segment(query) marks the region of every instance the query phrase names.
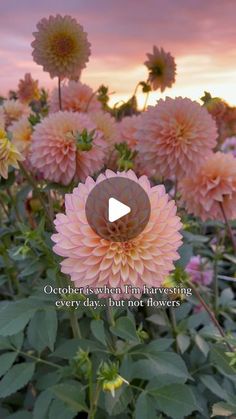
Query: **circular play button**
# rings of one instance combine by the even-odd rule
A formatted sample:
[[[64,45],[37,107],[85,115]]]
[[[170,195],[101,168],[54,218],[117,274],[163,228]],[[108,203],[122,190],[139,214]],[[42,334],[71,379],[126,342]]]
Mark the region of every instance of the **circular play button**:
[[[92,190],[88,196],[85,208],[87,220],[91,228],[101,237],[107,240],[119,242],[123,242],[128,241],[138,236],[145,228],[149,220],[151,208],[148,196],[144,189],[135,181],[119,176],[104,180],[97,184]]]

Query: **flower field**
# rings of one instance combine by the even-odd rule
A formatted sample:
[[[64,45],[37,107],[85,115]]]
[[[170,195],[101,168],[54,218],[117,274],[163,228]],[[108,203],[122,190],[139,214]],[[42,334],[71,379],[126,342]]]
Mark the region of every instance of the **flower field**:
[[[32,59],[57,82],[57,87],[48,91],[29,72],[19,80],[17,89],[0,99],[0,281],[1,291],[0,314],[0,419],[153,419],[158,418],[189,419],[236,418],[236,167],[236,108],[207,92],[196,102],[184,96],[160,99],[158,95],[174,85],[178,71],[174,56],[159,45],[154,47],[144,60],[146,79],[139,82],[129,100],[110,105],[111,92],[105,82],[95,90],[81,81],[91,54],[89,35],[78,21],[70,16],[56,15],[41,19],[32,37]],[[137,205],[137,213],[123,218],[115,225],[102,216],[103,204],[92,200],[88,211],[89,197],[104,184],[115,189],[118,181],[124,186],[123,196]],[[142,109],[137,102],[137,91],[142,91],[146,99]],[[156,105],[148,106],[150,93],[156,93]],[[101,191],[101,202],[109,191]]]

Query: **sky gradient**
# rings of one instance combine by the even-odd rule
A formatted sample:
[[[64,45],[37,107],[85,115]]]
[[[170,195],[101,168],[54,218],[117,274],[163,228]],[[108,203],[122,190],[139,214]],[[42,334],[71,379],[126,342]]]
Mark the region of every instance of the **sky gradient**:
[[[92,46],[92,54],[87,67],[82,74],[82,80],[90,85],[95,89],[102,83],[110,86],[110,91],[114,91],[112,102],[128,98],[132,93],[137,82],[147,78],[147,70],[143,64],[147,52],[151,52],[154,44],[170,52],[175,57],[177,65],[177,77],[174,87],[165,91],[161,96],[159,92],[152,93],[149,103],[153,105],[159,97],[170,96],[187,96],[193,99],[199,99],[205,90],[210,91],[212,95],[222,97],[232,105],[236,105],[236,27],[235,23],[236,9],[236,0],[230,0],[144,0],[66,0],[41,0],[37,2],[30,0],[0,0],[0,52],[1,56],[0,77],[0,94],[5,94],[9,88],[16,88],[19,79],[27,72],[31,72],[32,76],[40,80],[40,84],[50,88],[57,83],[32,61],[31,52],[32,33],[36,28],[36,24],[42,17],[46,17],[50,14],[69,14],[76,18],[83,25]],[[139,100],[141,105],[143,100],[141,94]]]

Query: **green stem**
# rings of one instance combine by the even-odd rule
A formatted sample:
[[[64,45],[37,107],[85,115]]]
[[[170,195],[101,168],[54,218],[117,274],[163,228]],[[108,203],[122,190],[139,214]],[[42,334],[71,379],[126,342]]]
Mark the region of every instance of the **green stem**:
[[[219,202],[219,204],[225,223],[226,227],[228,231],[229,236],[231,240],[234,252],[235,256],[236,254],[236,243],[235,238],[234,238],[232,229],[228,219],[222,202]]]
[[[217,314],[218,308],[218,293],[219,295],[218,286],[218,257],[219,256],[215,255],[213,267],[213,279],[214,299],[214,308],[215,314]]]
[[[29,172],[26,169],[23,163],[19,161],[19,165],[25,177],[28,181],[35,193],[39,200],[49,221],[51,225],[51,228],[54,229],[53,220],[50,216],[49,212],[45,203],[44,198],[41,193],[36,182]]]
[[[96,409],[97,411],[97,405],[101,389],[101,388],[98,382],[95,390],[93,399],[91,401],[90,410],[88,414],[88,419],[95,419]]]
[[[62,100],[61,85],[61,79],[62,78],[58,77],[58,95],[59,105],[59,109],[62,110]]]
[[[77,313],[73,310],[74,311],[70,311],[70,322],[74,338],[82,338],[81,332],[79,326],[78,320],[76,314]]]
[[[146,109],[149,96],[150,92],[148,91],[146,95],[146,96],[144,104],[143,111],[147,110]]]
[[[14,292],[15,289],[16,293],[16,294],[20,294],[20,290],[18,281],[16,276],[14,267],[12,263],[11,259],[10,259],[5,247],[3,243],[3,245],[0,249],[2,253],[2,257],[6,267],[6,271],[9,281],[9,290]]]
[[[15,212],[16,220],[21,223],[22,222],[17,206],[16,200],[14,196],[12,194],[9,188],[7,189],[7,193],[11,201]]]
[[[173,335],[175,339],[175,344],[177,353],[180,353],[179,347],[177,341],[177,337],[178,333],[176,320],[175,313],[175,312],[172,306],[171,308],[170,306],[169,310],[170,318],[172,329]]]
[[[201,296],[199,292],[195,286],[191,281],[188,281],[190,286],[191,287],[193,292],[196,297],[207,312],[212,322],[218,330],[220,334],[224,340],[229,350],[229,351],[234,352],[234,348],[231,346],[227,340],[225,333],[223,329],[219,323],[213,312],[205,301]]]
[[[44,364],[58,369],[62,368],[63,367],[59,365],[42,359],[35,356],[22,351],[17,350],[18,353],[22,355],[30,358],[36,361],[36,362],[40,362]],[[12,347],[12,349],[17,349],[13,347]]]

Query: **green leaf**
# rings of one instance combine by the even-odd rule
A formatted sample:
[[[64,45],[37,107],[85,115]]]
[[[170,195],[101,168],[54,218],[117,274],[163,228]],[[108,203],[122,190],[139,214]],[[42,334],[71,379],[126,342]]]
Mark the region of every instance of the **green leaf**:
[[[227,400],[228,396],[227,397],[227,392],[222,387],[215,379],[215,378],[210,375],[202,375],[201,374],[200,379],[202,382],[210,391],[221,399]]]
[[[198,347],[202,353],[203,353],[205,357],[207,357],[209,352],[209,346],[205,339],[204,339],[198,334],[196,334],[195,337],[195,342]]]
[[[193,254],[193,250],[192,245],[188,244],[183,244],[178,250],[179,256],[180,254],[180,259],[176,262],[176,266],[182,267],[183,268],[186,266]]]
[[[127,317],[120,317],[116,322],[115,326],[111,328],[112,333],[121,338],[127,341],[135,342],[139,342],[139,339],[137,335],[135,326],[131,319]]]
[[[231,379],[235,382],[236,382],[236,369],[233,367],[229,365],[229,359],[225,353],[226,351],[227,353],[227,349],[225,347],[224,349],[220,346],[214,345],[216,346],[213,346],[210,352],[210,360],[221,373]]]
[[[34,316],[31,320],[28,329],[27,334],[29,341],[33,348],[37,349],[40,352],[47,347],[52,351],[53,351],[57,333],[58,322],[57,321],[57,312],[53,309],[51,310],[45,310],[37,311]]]
[[[176,340],[177,338],[177,343],[180,350],[182,354],[187,350],[190,344],[190,337],[186,335],[182,334],[178,334]]]
[[[21,300],[16,302],[8,302],[7,304],[3,303],[0,308],[0,335],[5,336],[13,335],[23,330],[26,325],[32,317],[36,309],[35,305],[30,301],[26,299]]]
[[[73,419],[77,414],[77,413],[70,410],[64,403],[59,400],[53,400],[53,401],[50,406],[49,411],[49,416],[48,414],[49,419]]]
[[[25,362],[13,366],[1,380],[0,383],[0,397],[6,397],[17,391],[23,387],[29,382],[32,377],[34,373],[35,365],[34,363],[29,363]]]
[[[184,362],[180,356],[174,353],[170,352],[160,352],[156,357],[152,356],[148,356],[148,359],[139,360],[133,364],[133,372],[132,374],[133,378],[151,379],[157,375],[161,374],[168,375],[181,379],[184,383],[189,377],[189,375],[186,366]]]
[[[51,388],[51,390],[56,397],[58,398],[68,406],[71,410],[75,412],[88,411],[87,407],[84,400],[84,393],[83,393],[81,384],[79,382],[73,381],[71,380],[70,382],[59,384]]]
[[[211,417],[216,417],[214,416],[220,417],[218,416],[228,417],[236,413],[236,407],[230,405],[230,404],[222,402],[218,402],[220,403],[215,403],[212,408],[212,413]]]
[[[183,384],[173,384],[153,390],[152,388],[151,393],[156,399],[156,405],[158,409],[173,419],[182,419],[188,415],[196,409],[196,403],[195,398],[190,388]]]
[[[92,332],[95,338],[103,344],[105,345],[106,343],[106,337],[105,333],[104,324],[103,320],[92,320],[90,325],[91,329]]]
[[[156,404],[152,397],[144,391],[138,398],[136,403],[135,414],[135,419],[148,419],[155,418],[156,416]]]
[[[55,352],[50,355],[65,359],[70,359],[75,356],[76,353],[80,348],[91,353],[96,352],[104,352],[104,346],[97,342],[84,339],[77,338],[68,340],[56,348]]]
[[[123,386],[116,390],[115,393],[115,397],[112,396],[110,392],[106,392],[104,396],[105,402],[105,408],[109,415],[116,416],[124,413],[127,412],[127,406],[130,402],[132,398],[132,392],[130,388],[125,385],[123,385]]]
[[[6,373],[11,367],[15,360],[17,356],[17,353],[15,352],[9,352],[0,356],[0,377]]]
[[[34,407],[33,415],[33,419],[47,419],[48,417],[48,413],[49,407],[52,401],[53,397],[52,393],[47,390],[40,393],[36,400]]]

